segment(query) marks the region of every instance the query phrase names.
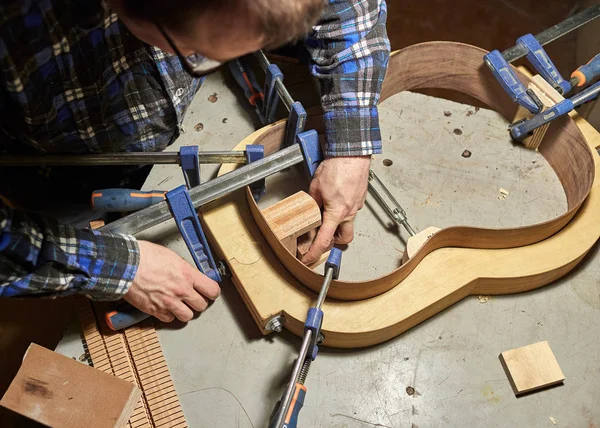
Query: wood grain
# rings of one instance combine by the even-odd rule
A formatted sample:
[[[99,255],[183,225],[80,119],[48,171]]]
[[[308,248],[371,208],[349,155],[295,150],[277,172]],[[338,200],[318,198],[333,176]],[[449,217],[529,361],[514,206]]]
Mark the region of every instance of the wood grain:
[[[281,243],[292,255],[296,256],[297,243],[300,236],[315,229],[321,225],[321,211],[315,200],[304,191],[300,191],[262,210],[262,214],[270,228]]]
[[[528,86],[537,96],[544,106],[542,112],[565,99],[542,77],[537,75],[530,78],[532,80]],[[550,122],[534,130],[532,135],[526,138],[521,143],[526,147],[533,150],[538,150],[544,138],[547,131],[552,124],[552,122]],[[523,119],[531,119],[534,115],[525,108],[521,106],[519,106],[512,122],[512,124]]]
[[[187,424],[154,328],[151,319],[145,321],[127,329],[117,332],[111,330],[106,327],[102,316],[98,317],[95,310],[100,314],[106,313],[107,308],[101,304],[93,305],[83,298],[77,305],[78,313],[88,352],[95,367],[136,385],[142,390],[142,397],[128,422],[129,428],[186,428]]]
[[[108,428],[125,426],[141,396],[141,392],[134,384],[110,375],[35,344],[31,344],[26,354],[21,367],[6,393],[0,402],[0,405],[40,423],[57,428],[73,428],[85,426],[92,428]]]
[[[560,278],[575,267],[600,237],[600,182],[594,179],[600,171],[598,166],[600,159],[594,148],[600,147],[600,135],[575,113],[551,127],[540,150],[557,173],[566,192],[569,212],[550,222],[518,229],[502,230],[471,229],[467,227],[444,229],[434,236],[413,259],[409,274],[388,286],[383,279],[365,283],[336,283],[337,296],[354,287],[374,287],[377,291],[388,290],[371,298],[353,301],[327,300],[323,305],[325,345],[336,347],[361,347],[380,343],[398,335],[469,295],[511,294],[534,289]],[[282,313],[286,319],[285,328],[301,336],[307,309],[317,296],[304,281],[299,281],[277,248],[272,247],[268,233],[264,235],[256,222],[244,191],[239,191],[203,207],[202,213],[213,247],[229,265],[234,283],[260,329],[267,334],[264,326],[271,317]],[[408,70],[419,75],[412,84],[450,86],[463,76],[455,67],[457,63],[467,79],[475,78],[475,82],[468,85],[469,91],[495,106],[508,118],[512,118],[516,109],[494,80],[475,61],[474,53],[481,63],[482,50],[462,45],[449,50],[452,46],[442,42],[410,48],[412,52],[408,57],[399,52],[392,56],[390,80],[399,79],[398,75]],[[280,122],[267,127],[239,145],[241,147],[251,141],[267,145],[267,150],[275,150],[283,133],[285,123]],[[426,54],[430,64],[438,60],[447,65],[444,69],[443,84],[430,78],[432,68],[418,58]],[[322,129],[320,117],[310,116],[308,128]],[[418,70],[411,70],[407,60],[416,60]],[[447,247],[457,239],[464,247]],[[466,64],[477,69],[475,76],[465,68]],[[385,95],[390,96],[392,92],[388,83]],[[466,238],[484,232],[470,242]],[[223,166],[220,174],[228,172],[230,168]],[[513,248],[497,248],[509,243]],[[477,245],[481,248],[463,248]],[[466,49],[466,56],[460,53]]]
[[[461,226],[445,228],[428,240],[414,256],[397,269],[383,276],[367,281],[333,281],[328,294],[332,298],[343,300],[361,300],[385,293],[405,279],[427,254],[444,247],[487,248],[510,248],[533,244],[549,237],[565,226],[575,214],[589,193],[593,182],[595,173],[592,153],[580,131],[568,116],[555,120],[546,134],[545,141],[540,150],[558,177],[564,189],[568,206],[567,212],[550,221],[514,229],[490,229]],[[513,118],[517,108],[483,63],[484,50],[464,44],[445,42],[433,42],[412,46],[392,54],[381,96],[382,101],[399,92],[419,88],[441,88],[458,90],[480,100],[509,119]],[[303,284],[317,293],[322,283],[322,276],[301,263],[285,249],[268,226],[249,190],[247,190],[247,200],[253,217],[266,239],[288,271]],[[279,149],[285,130],[285,121],[260,129],[242,141],[236,149],[252,144],[264,145],[266,155]],[[307,129],[313,128],[322,133],[323,128],[321,115],[310,115],[307,121]],[[224,165],[219,174],[231,171],[236,165]],[[527,84],[530,78],[515,69],[518,76]],[[445,65],[442,67],[431,67],[432,63]]]
[[[507,351],[501,353],[500,358],[516,395],[522,394],[549,387],[563,382],[565,377],[547,341],[543,341],[537,343],[514,349]]]
[[[419,251],[424,244],[436,233],[442,229],[432,226],[429,227],[424,229],[408,239],[405,250],[402,257],[402,263],[404,264]]]

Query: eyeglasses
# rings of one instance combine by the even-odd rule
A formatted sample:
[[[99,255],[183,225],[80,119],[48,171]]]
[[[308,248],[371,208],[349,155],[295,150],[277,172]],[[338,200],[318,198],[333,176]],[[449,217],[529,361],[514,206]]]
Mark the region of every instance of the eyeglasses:
[[[194,77],[202,77],[219,68],[224,63],[210,59],[198,54],[194,54],[187,56],[183,55],[161,25],[155,22],[155,24],[180,61],[185,71]]]

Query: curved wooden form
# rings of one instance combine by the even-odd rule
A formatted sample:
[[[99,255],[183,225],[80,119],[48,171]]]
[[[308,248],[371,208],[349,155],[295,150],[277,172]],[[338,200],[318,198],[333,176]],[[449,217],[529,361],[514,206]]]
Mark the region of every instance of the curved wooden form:
[[[497,230],[456,227],[445,229],[434,235],[406,266],[378,280],[359,283],[335,282],[335,298],[357,299],[359,287],[374,287],[373,298],[355,301],[326,300],[323,309],[326,314],[323,326],[326,345],[336,347],[361,347],[380,343],[397,335],[471,294],[508,294],[530,290],[552,282],[572,270],[600,237],[600,180],[594,179],[600,171],[600,158],[594,149],[600,146],[600,135],[579,116],[574,114],[550,129],[540,150],[557,174],[567,195],[568,212],[551,221],[518,229]],[[322,277],[302,266],[291,254],[275,245],[267,228],[260,229],[260,213],[255,205],[248,201],[242,190],[203,208],[202,213],[214,246],[228,262],[235,285],[262,331],[270,317],[283,313],[286,320],[285,327],[301,336],[306,310],[317,296],[305,287],[317,288],[310,281],[320,284]],[[514,111],[514,106],[480,64],[484,50],[454,43],[435,42],[411,47],[393,55],[384,95],[389,96],[397,89],[436,87],[456,89],[457,82],[476,78],[462,90],[491,105],[508,118]],[[250,143],[264,144],[267,152],[275,150],[283,136],[284,123],[278,123],[261,130],[242,142],[238,148]],[[443,62],[446,72],[435,81],[425,69],[424,57]],[[229,172],[230,166],[223,166],[220,173]],[[410,77],[397,77],[402,73]]]
[[[565,226],[577,211],[589,193],[594,179],[594,163],[591,152],[581,132],[569,117],[564,117],[555,122],[546,135],[540,151],[558,176],[566,195],[568,211],[551,221],[513,229],[489,229],[460,226],[447,228],[434,235],[412,258],[395,270],[381,277],[366,281],[333,281],[327,296],[341,300],[360,300],[378,295],[389,290],[405,279],[428,254],[437,249],[447,247],[484,248],[514,248],[538,242],[552,235]],[[484,50],[473,46],[450,42],[432,42],[413,46],[394,53],[391,58],[382,94],[382,100],[404,90],[432,88],[457,90],[478,99],[496,110],[510,120],[515,114],[516,106],[501,88],[483,62]],[[322,276],[300,263],[279,241],[265,220],[248,189],[248,201],[253,217],[269,243],[286,268],[304,285],[317,292],[322,285]],[[279,150],[285,130],[285,122],[264,128],[247,137],[236,149],[241,149],[248,144],[264,144],[266,154]],[[310,126],[321,129],[320,116],[312,116]],[[234,166],[224,166],[219,173],[229,172]],[[530,80],[527,76],[520,74],[525,83]],[[430,64],[444,64],[432,68]]]

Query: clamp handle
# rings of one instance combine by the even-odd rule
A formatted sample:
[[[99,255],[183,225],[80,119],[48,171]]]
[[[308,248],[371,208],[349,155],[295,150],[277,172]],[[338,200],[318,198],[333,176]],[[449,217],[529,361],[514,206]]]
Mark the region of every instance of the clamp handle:
[[[580,87],[590,82],[597,77],[600,76],[600,54],[598,54],[590,60],[587,64],[581,66],[576,70],[572,73],[571,78],[576,79],[576,86]]]
[[[102,212],[127,212],[136,211],[150,206],[156,203],[162,202],[165,198],[166,191],[155,190],[147,191],[143,191],[132,189],[112,188],[108,189],[93,190],[91,198],[91,205],[94,210]]]
[[[221,278],[217,267],[209,247],[197,214],[190,197],[185,186],[179,186],[166,194],[166,198],[173,217],[176,223],[198,269],[207,276],[217,282],[221,282]]]
[[[243,89],[245,96],[251,105],[253,106],[263,125],[267,124],[266,120],[263,114],[264,106],[264,95],[251,68],[243,58],[239,58],[229,62],[229,68],[237,83]]]

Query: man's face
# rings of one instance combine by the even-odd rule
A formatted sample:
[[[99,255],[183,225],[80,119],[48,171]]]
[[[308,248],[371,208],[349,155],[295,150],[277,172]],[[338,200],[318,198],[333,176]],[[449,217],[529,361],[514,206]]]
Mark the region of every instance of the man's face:
[[[193,31],[185,34],[177,34],[166,29],[166,31],[178,50],[185,56],[197,54],[216,61],[223,62],[233,59],[258,50],[263,46],[264,38],[258,30],[258,26],[251,23],[244,24],[241,20],[237,19],[233,22],[227,17],[215,12],[208,12],[199,17]],[[165,52],[174,53],[172,48],[154,22],[130,18],[126,14],[118,13],[121,9],[117,1],[111,3],[121,20],[134,36],[146,43],[157,47]]]

